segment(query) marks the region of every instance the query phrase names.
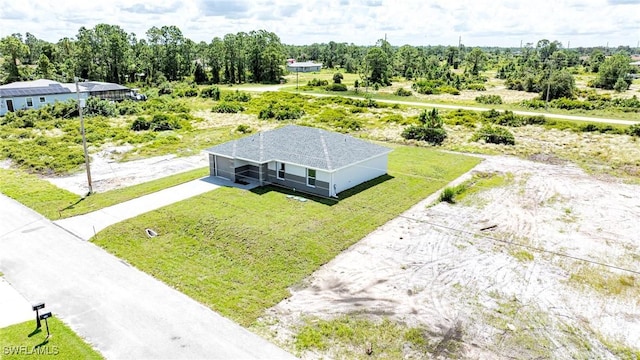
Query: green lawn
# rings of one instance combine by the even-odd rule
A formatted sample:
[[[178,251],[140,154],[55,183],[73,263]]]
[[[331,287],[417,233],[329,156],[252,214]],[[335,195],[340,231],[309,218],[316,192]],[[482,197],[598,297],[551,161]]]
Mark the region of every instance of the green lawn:
[[[94,359],[103,359],[102,356],[61,321],[54,317],[48,319],[49,327],[50,331],[53,336],[47,340],[47,335],[46,326],[43,320],[41,330],[34,333],[35,325],[35,320],[25,322],[0,329],[0,344],[2,348],[0,358],[5,359],[41,359],[46,358],[59,360]]]
[[[36,176],[20,170],[0,170],[0,192],[18,201],[52,220],[69,217],[94,211],[148,194],[173,186],[206,176],[209,171],[207,167],[177,174],[163,178],[132,186],[100,193],[95,193],[85,198],[60,188]]]
[[[425,148],[396,146],[389,158],[389,175],[340,194],[340,201],[315,198],[302,202],[287,198],[287,191],[267,186],[250,192],[231,188],[222,188],[128,220],[105,229],[95,242],[117,256],[247,327],[268,308],[289,296],[288,287],[297,284],[319,267],[380,226],[479,163],[478,158],[440,152]],[[150,240],[143,232],[149,226],[161,235]]]

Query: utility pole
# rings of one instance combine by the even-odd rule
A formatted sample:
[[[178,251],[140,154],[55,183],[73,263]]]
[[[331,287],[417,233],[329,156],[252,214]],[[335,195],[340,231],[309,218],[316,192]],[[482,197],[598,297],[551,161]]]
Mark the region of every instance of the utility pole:
[[[553,63],[550,63],[549,70],[549,74],[547,82],[547,88],[546,97],[545,110],[548,110],[549,101],[550,87],[550,80],[552,73],[552,67]]]
[[[83,116],[79,89],[78,80],[79,80],[76,76],[75,81],[77,98],[78,106],[80,121],[80,126],[84,153],[86,170],[88,186],[88,194],[92,194],[92,183],[90,169],[90,165],[88,153],[87,148],[85,130]]]

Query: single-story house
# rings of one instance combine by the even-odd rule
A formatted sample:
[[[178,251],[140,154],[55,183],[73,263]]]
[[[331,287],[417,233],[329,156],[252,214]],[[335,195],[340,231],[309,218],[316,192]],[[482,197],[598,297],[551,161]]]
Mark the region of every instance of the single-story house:
[[[293,62],[287,64],[287,70],[290,72],[313,72],[320,71],[322,67],[322,63],[306,62]]]
[[[52,104],[58,101],[66,101],[72,99],[76,100],[78,96],[76,92],[80,93],[80,99],[85,101],[90,97],[97,97],[104,100],[119,101],[131,98],[134,93],[128,88],[124,86],[111,83],[87,81],[78,83],[78,90],[75,83],[61,83],[56,81],[45,79],[39,79],[39,80],[16,82],[0,86],[0,116],[16,110],[29,109],[37,109],[48,104]]]
[[[55,81],[44,79],[30,81],[16,82],[0,86],[0,116],[13,111],[25,109],[37,109],[48,104],[52,104],[58,101],[66,101],[72,99],[77,99],[77,94],[67,86]],[[81,94],[80,98],[86,100],[88,94]]]
[[[262,132],[243,138],[227,142],[205,150],[209,155],[210,175],[234,181],[245,180],[258,181],[260,185],[273,184],[303,192],[328,197],[336,197],[341,192],[362,183],[386,174],[387,170],[388,155],[392,149],[346,135],[316,128],[293,125],[289,125],[276,129]]]

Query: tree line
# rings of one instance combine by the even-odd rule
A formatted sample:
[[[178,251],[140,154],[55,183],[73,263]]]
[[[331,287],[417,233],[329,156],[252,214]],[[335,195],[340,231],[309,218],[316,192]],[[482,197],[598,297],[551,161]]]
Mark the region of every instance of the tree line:
[[[274,83],[279,81],[283,72],[282,68],[285,58],[284,48],[277,34],[263,30],[227,34],[223,38],[215,37],[208,43],[204,41],[197,43],[185,37],[177,26],[150,27],[143,38],[139,38],[133,33],[127,33],[118,25],[100,24],[90,29],[81,27],[74,38],[65,37],[54,44],[37,38],[32,34],[13,34],[0,39],[0,54],[4,59],[0,79],[3,83],[40,78],[45,78],[68,82],[73,81],[74,77],[98,81],[121,83],[140,81],[159,83],[166,80],[171,81],[181,80],[191,76],[199,83],[230,83],[255,82]]]
[[[197,43],[185,37],[177,26],[151,27],[142,39],[116,25],[100,24],[90,29],[81,27],[74,38],[65,37],[56,43],[46,42],[29,33],[10,35],[0,40],[0,54],[3,58],[1,82],[8,82],[39,78],[46,78],[68,82],[76,76],[85,79],[120,83],[143,81],[153,84],[190,78],[197,83],[278,83],[284,72],[285,59],[292,58],[301,61],[313,60],[322,63],[325,68],[339,68],[346,72],[360,74],[362,86],[388,86],[394,77],[403,77],[414,81],[414,90],[425,93],[433,93],[442,89],[454,93],[465,88],[480,89],[485,79],[481,73],[488,68],[497,69],[497,77],[505,79],[508,88],[541,93],[543,97],[571,97],[575,85],[573,74],[581,70],[599,74],[591,86],[625,91],[631,83],[629,60],[630,47],[616,49],[594,48],[565,49],[560,42],[543,39],[534,44],[530,43],[520,48],[470,48],[463,46],[393,46],[382,38],[372,46],[366,46],[334,42],[306,45],[283,45],[276,34],[263,30],[230,34]]]

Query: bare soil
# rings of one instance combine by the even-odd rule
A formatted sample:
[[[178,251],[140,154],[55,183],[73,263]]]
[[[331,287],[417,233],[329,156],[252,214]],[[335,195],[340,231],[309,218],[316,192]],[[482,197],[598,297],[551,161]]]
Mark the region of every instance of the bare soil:
[[[204,153],[187,157],[177,157],[173,155],[161,156],[126,162],[119,162],[118,159],[121,154],[131,149],[131,147],[109,147],[91,156],[91,168],[92,186],[94,192],[103,192],[146,182],[178,173],[208,166],[208,158]],[[59,177],[46,177],[44,178],[59,187],[80,195],[86,194],[88,190],[86,172],[80,172],[69,176]]]
[[[503,156],[489,156],[471,172],[510,174],[511,181],[500,187],[483,189],[456,204],[436,203],[437,195],[432,196],[369,235],[317,271],[298,287],[291,290],[292,295],[270,310],[264,320],[273,339],[294,352],[293,339],[303,320],[315,317],[329,319],[347,314],[375,319],[388,318],[411,327],[424,328],[426,334],[443,334],[461,323],[463,344],[459,357],[467,358],[616,358],[611,351],[613,345],[632,347],[640,343],[640,262],[640,222],[640,186],[602,180],[589,175],[576,166],[551,156],[539,155],[532,161]],[[301,358],[341,357],[328,350],[323,352],[304,351]],[[417,357],[430,358],[428,353]],[[471,173],[456,181],[470,177]]]

